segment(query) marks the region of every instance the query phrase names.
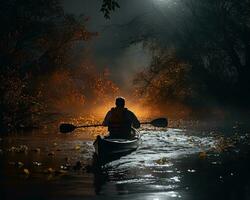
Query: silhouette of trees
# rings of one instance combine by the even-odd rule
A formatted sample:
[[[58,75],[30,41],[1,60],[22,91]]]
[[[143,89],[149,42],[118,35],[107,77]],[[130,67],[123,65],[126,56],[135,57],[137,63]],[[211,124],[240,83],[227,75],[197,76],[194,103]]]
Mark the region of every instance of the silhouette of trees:
[[[187,0],[182,2],[176,7],[183,12],[176,10],[175,15],[170,16],[173,12],[166,9],[165,22],[163,22],[157,32],[164,32],[165,37],[161,37],[152,31],[150,35],[144,42],[151,48],[157,46],[160,51],[153,51],[155,55],[149,68],[137,76],[135,83],[138,91],[146,91],[146,97],[154,95],[154,102],[160,97],[160,102],[171,99],[192,106],[216,105],[214,104],[227,105],[247,106],[250,99],[249,90],[250,92],[250,66],[249,62],[250,54],[249,48],[250,40],[250,3],[246,0],[239,2],[235,0],[209,1]],[[156,90],[160,94],[155,95]]]
[[[116,8],[120,8],[119,4],[118,4],[117,0],[103,0],[103,3],[101,7],[100,11],[103,12],[104,16],[106,19],[110,19],[110,16],[111,12],[114,12]]]
[[[0,129],[7,130],[16,127],[21,127],[34,126],[41,115],[51,109],[68,101],[68,104],[78,101],[82,104],[85,100],[85,95],[76,82],[75,74],[70,71],[74,69],[71,67],[72,61],[71,54],[75,46],[96,36],[97,34],[87,30],[85,25],[89,19],[82,16],[75,16],[65,13],[61,5],[59,0],[9,0],[7,1],[0,1],[0,20],[1,24],[0,39],[0,94]],[[103,10],[110,9],[110,5],[106,3]],[[91,81],[87,75],[80,78]],[[111,9],[113,9],[113,3],[111,3]],[[98,85],[98,81],[92,83]],[[60,105],[56,108],[63,108]]]

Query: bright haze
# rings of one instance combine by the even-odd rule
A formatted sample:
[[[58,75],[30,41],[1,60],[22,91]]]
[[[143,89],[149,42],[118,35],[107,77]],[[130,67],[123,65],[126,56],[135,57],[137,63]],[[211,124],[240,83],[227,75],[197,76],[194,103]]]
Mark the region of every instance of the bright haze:
[[[100,9],[102,2],[97,0],[76,0],[72,1],[68,0],[64,0],[63,4],[66,12],[78,15],[82,14],[87,17],[89,17],[89,22],[87,25],[89,31],[99,32],[98,36],[84,46],[85,50],[87,49],[92,58],[99,69],[107,68],[111,73],[111,79],[123,90],[127,91],[131,86],[135,73],[148,66],[151,59],[150,53],[144,48],[142,43],[133,44],[133,39],[139,37],[154,26],[160,23],[160,18],[162,17],[161,8],[170,4],[169,1],[158,0],[154,1],[153,0],[119,1],[120,9],[118,9],[112,14],[110,19],[105,19]],[[80,57],[84,52],[79,51]]]

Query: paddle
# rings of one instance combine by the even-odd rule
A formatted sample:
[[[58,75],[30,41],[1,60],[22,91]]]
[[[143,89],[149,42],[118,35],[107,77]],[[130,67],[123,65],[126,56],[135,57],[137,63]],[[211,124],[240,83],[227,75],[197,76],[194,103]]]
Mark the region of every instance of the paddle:
[[[168,126],[168,122],[167,118],[159,118],[155,119],[150,122],[143,122],[140,124],[148,124],[152,125],[156,127],[167,127]]]
[[[102,124],[88,125],[76,126],[72,124],[62,123],[59,128],[61,133],[68,133],[73,131],[78,128],[82,128],[93,127],[103,126]],[[150,122],[143,122],[140,124],[150,124],[156,127],[166,127],[168,126],[168,122],[167,118],[158,118],[156,119],[155,119]]]

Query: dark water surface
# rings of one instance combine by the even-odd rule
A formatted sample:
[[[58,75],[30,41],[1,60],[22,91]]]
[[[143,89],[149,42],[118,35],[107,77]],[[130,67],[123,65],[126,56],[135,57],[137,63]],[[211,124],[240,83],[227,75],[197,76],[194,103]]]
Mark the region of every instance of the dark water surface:
[[[237,131],[226,133],[227,137],[222,137],[222,133],[213,131],[207,132],[168,128],[168,130],[145,129],[141,131],[143,141],[137,151],[107,164],[103,167],[93,166],[93,139],[87,139],[79,133],[67,135],[43,133],[38,131],[30,134],[14,134],[0,139],[0,189],[1,199],[35,199],[106,199],[155,200],[178,199],[192,200],[213,199],[250,199],[250,169],[249,136],[247,132],[238,133]]]

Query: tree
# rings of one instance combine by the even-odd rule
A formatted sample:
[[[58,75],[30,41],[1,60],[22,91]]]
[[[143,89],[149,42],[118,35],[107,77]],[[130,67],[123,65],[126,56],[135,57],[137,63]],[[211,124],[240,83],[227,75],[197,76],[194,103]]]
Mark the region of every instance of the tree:
[[[110,16],[111,12],[114,12],[116,8],[120,8],[119,4],[118,4],[117,0],[103,0],[103,3],[101,8],[100,11],[103,12],[104,16],[106,19],[110,19]]]
[[[45,100],[46,95],[42,90],[41,85],[45,84],[46,79],[48,84],[53,78],[60,77],[69,78],[68,85],[59,85],[70,89],[64,91],[75,93],[74,97],[82,95],[74,83],[74,77],[70,74],[66,76],[68,69],[71,64],[71,51],[76,45],[92,38],[98,33],[92,33],[87,30],[85,25],[88,20],[82,16],[76,16],[65,14],[59,0],[11,0],[0,2],[0,20],[1,24],[0,39],[0,72],[1,76],[0,85],[0,90],[1,94],[0,101],[0,129],[10,129],[14,127],[27,126],[33,126],[40,114],[47,111],[49,101]],[[56,87],[51,87],[55,90],[50,92],[55,94]]]
[[[162,101],[167,101],[172,98],[185,104],[200,105],[216,105],[210,102],[216,102],[220,105],[224,105],[228,104],[240,106],[247,106],[250,98],[248,92],[250,89],[250,68],[249,64],[250,24],[250,6],[249,1],[243,1],[240,3],[234,0],[210,1],[187,0],[176,6],[175,12],[171,11],[166,8],[164,16],[166,20],[162,20],[157,26],[156,32],[151,32],[150,37],[145,37],[146,47],[157,46],[162,50],[157,53],[158,64],[154,65],[156,59],[153,59],[152,64],[144,74],[144,76],[137,77],[147,85],[149,80],[144,78],[150,76],[151,71],[157,69],[162,76],[155,77],[153,82],[171,79],[173,73],[180,70],[180,66],[172,67],[172,64],[164,64],[169,62],[169,56],[166,57],[161,55],[169,55],[168,52],[174,50],[171,57],[175,58],[179,63],[185,63],[184,75],[174,81],[177,85],[173,86],[162,83],[161,89]],[[185,99],[175,97],[182,96],[177,92],[179,91],[178,82],[180,82],[182,90],[190,91],[187,89],[192,88],[191,93],[184,94],[193,94]],[[151,92],[157,90],[156,86],[150,82]],[[172,73],[166,73],[166,69],[172,71]],[[139,38],[132,41],[141,41]],[[154,92],[147,96],[153,95],[155,98]],[[141,89],[145,89],[145,84]],[[178,12],[180,9],[182,13]]]

